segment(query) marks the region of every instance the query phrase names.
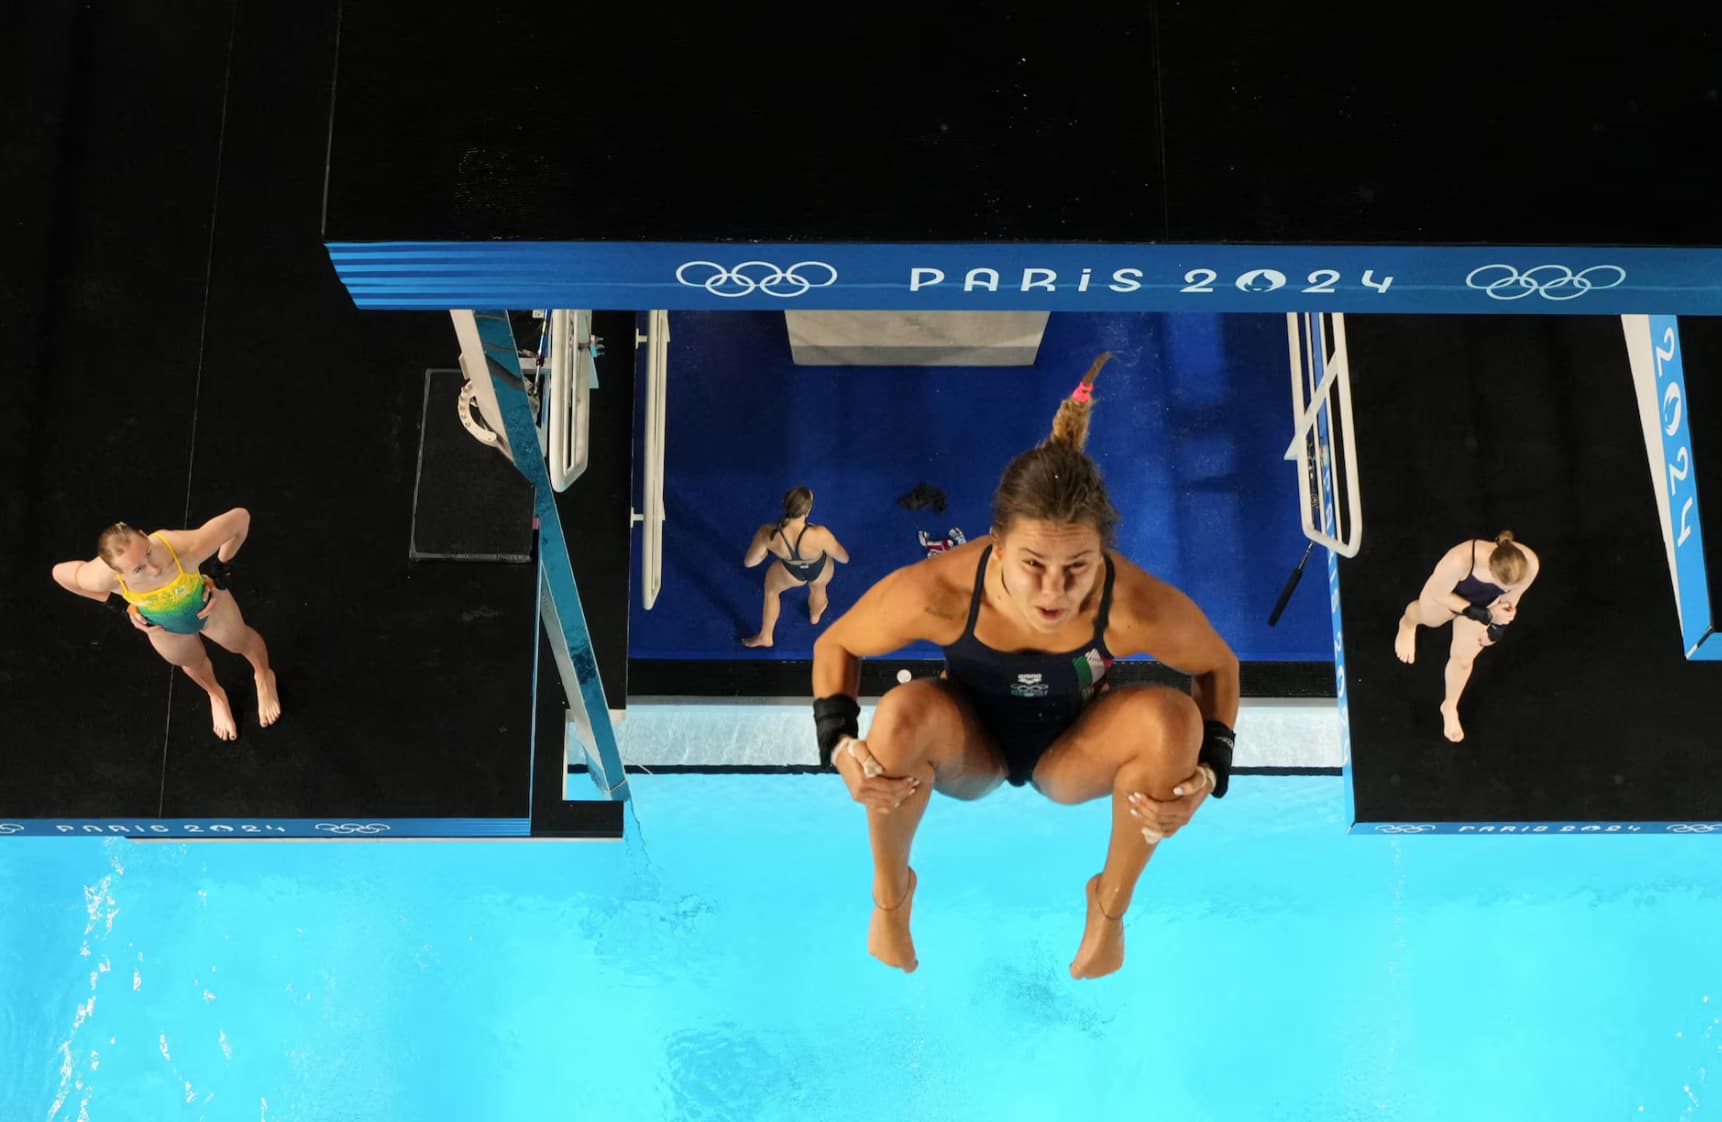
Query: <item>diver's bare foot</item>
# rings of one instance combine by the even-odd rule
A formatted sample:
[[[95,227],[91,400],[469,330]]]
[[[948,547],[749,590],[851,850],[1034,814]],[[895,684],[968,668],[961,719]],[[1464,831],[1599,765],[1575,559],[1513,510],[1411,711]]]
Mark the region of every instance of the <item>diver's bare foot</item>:
[[[1456,743],[1464,740],[1464,733],[1458,717],[1456,706],[1443,703],[1440,707],[1444,722],[1444,735],[1448,740]]]
[[[772,638],[758,635],[744,637],[741,641],[744,646],[752,648],[763,647],[770,647],[774,644]]]
[[[1416,631],[1417,625],[1415,621],[1401,618],[1395,642],[1395,652],[1399,660],[1407,664],[1413,664],[1415,659],[1416,645]]]
[[[919,966],[909,929],[913,895],[917,882],[913,868],[909,872],[909,884],[901,899],[891,907],[880,906],[875,892],[875,906],[871,918],[868,939],[868,949],[873,956],[886,964],[911,973]]]
[[[261,727],[269,727],[280,717],[281,709],[273,669],[255,676],[258,693],[258,709],[259,723]]]
[[[238,737],[238,731],[225,690],[218,690],[210,694],[213,729],[218,738],[225,741],[235,741]]]
[[[1121,969],[1124,958],[1124,933],[1122,919],[1109,917],[1101,907],[1098,895],[1099,878],[1096,874],[1086,886],[1087,916],[1084,936],[1069,969],[1072,977],[1078,979],[1101,977]]]
[[[818,625],[826,607],[822,604],[819,608],[815,609],[810,608],[809,616],[811,624]]]

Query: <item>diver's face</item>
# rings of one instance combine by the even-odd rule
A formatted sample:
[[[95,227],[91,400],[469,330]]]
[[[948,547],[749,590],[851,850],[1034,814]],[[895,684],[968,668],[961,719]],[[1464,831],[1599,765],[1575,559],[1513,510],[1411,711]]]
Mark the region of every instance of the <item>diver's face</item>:
[[[153,581],[161,576],[165,559],[161,549],[154,539],[133,534],[124,550],[110,563],[117,573],[129,583]]]
[[[1048,632],[1058,629],[1075,615],[1095,585],[1104,564],[1100,534],[1093,525],[1058,523],[1036,520],[1018,520],[999,540],[998,553],[1003,585],[1022,619],[1033,629]]]

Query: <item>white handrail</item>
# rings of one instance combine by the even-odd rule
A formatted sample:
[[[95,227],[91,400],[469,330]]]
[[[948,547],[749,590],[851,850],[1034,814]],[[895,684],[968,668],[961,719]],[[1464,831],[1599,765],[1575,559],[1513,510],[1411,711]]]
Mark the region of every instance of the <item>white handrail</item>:
[[[548,447],[546,454],[552,486],[558,492],[565,491],[587,468],[589,452],[589,393],[592,380],[588,372],[592,357],[590,350],[590,312],[558,309],[550,311],[551,340],[548,415]]]
[[[1331,315],[1333,358],[1327,358],[1328,333],[1325,313],[1304,315],[1308,330],[1299,332],[1300,313],[1287,313],[1288,341],[1293,398],[1294,436],[1284,458],[1296,460],[1302,502],[1300,511],[1305,537],[1346,557],[1356,557],[1361,545],[1362,519],[1348,357],[1343,314]],[[1344,535],[1337,534],[1333,471],[1343,469],[1346,483]],[[1341,440],[1337,450],[1333,445],[1333,389],[1340,387],[1338,417]],[[1322,409],[1326,409],[1327,440],[1321,438]],[[1310,472],[1310,447],[1314,446],[1316,472]]]
[[[665,309],[648,312],[643,496],[642,581],[643,606],[648,610],[653,607],[661,587],[662,567],[662,540],[665,439],[667,356],[669,337],[668,313]]]

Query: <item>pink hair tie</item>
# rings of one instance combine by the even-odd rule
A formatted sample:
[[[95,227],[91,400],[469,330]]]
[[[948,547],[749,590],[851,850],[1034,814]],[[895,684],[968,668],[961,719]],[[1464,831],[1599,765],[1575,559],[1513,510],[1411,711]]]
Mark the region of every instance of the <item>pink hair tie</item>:
[[[1077,386],[1070,396],[1071,401],[1082,403],[1086,403],[1090,401],[1092,388],[1091,384],[1085,381]]]

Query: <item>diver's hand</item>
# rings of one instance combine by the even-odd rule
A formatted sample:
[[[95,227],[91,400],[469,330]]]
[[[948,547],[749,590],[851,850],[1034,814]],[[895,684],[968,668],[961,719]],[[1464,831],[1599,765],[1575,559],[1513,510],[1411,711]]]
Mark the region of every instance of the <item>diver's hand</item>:
[[[922,779],[915,777],[893,777],[885,775],[883,767],[870,753],[864,740],[850,737],[840,743],[833,755],[833,762],[846,783],[853,799],[880,813],[889,813],[918,791]]]
[[[1214,789],[1215,780],[1212,770],[1205,765],[1199,765],[1196,772],[1174,788],[1174,798],[1170,800],[1156,799],[1142,793],[1135,793],[1130,798],[1131,814],[1138,822],[1145,840],[1152,845],[1172,836],[1190,821],[1196,811]]]

